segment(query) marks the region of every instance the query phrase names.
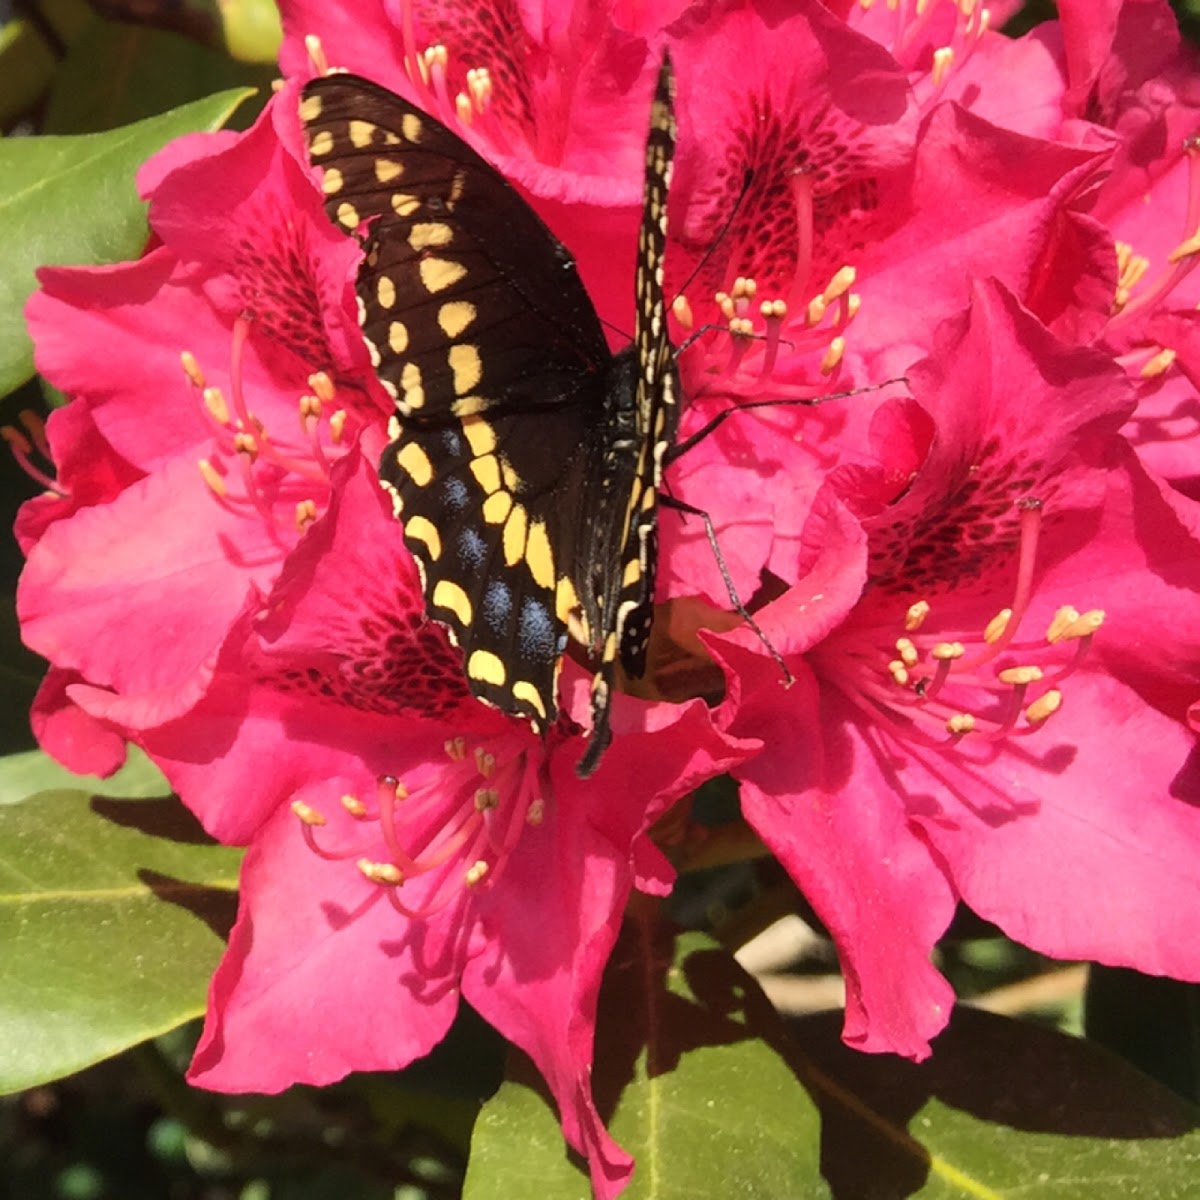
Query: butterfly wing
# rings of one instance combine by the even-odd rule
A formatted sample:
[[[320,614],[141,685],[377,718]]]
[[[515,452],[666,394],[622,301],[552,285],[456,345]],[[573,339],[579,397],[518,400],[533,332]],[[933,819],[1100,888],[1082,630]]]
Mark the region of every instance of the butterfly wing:
[[[361,325],[378,378],[398,406],[379,471],[421,573],[429,614],[445,625],[461,648],[471,690],[478,698],[545,727],[557,714],[556,685],[569,615],[576,601],[573,566],[585,517],[582,495],[590,454],[604,416],[604,393],[612,356],[570,255],[502,176],[445,126],[396,95],[355,75],[335,74],[308,83],[300,105],[311,161],[322,170],[326,209],[333,220],[363,241],[364,259],[356,280]]]

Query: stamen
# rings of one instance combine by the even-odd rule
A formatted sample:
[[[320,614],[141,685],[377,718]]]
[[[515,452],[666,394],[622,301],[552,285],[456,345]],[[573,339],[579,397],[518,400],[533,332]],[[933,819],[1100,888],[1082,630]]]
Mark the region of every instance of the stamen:
[[[228,497],[228,490],[223,479],[208,459],[200,459],[197,465],[203,480],[213,494],[220,499]]]
[[[954,53],[952,47],[946,46],[936,49],[933,55],[933,64],[931,72],[932,83],[935,88],[941,88],[947,77],[954,58]]]
[[[191,384],[202,391],[205,386],[205,377],[194,354],[187,350],[183,350],[180,355],[182,367]]]
[[[1149,359],[1142,367],[1139,373],[1143,379],[1155,378],[1165,373],[1175,361],[1178,353],[1172,349],[1163,349]]]
[[[304,37],[304,45],[312,69],[311,74],[318,76],[324,76],[330,73],[329,65],[323,47],[321,39],[316,34],[309,34]]]
[[[301,822],[310,827],[319,827],[326,825],[326,819],[322,813],[304,802],[297,800],[291,803],[291,810]]]
[[[682,328],[691,331],[694,327],[694,318],[692,309],[686,296],[679,294],[672,303],[672,313]]]
[[[374,862],[363,857],[356,864],[361,873],[370,881],[377,884],[388,886],[395,886],[404,883],[404,876],[401,870],[392,863],[382,862]]]
[[[63,496],[68,495],[50,475],[38,468],[32,461],[33,445],[25,434],[13,426],[0,426],[0,436],[6,443],[14,459],[28,476],[48,491]],[[47,459],[51,458],[48,445],[42,453]],[[27,414],[21,413],[23,421]]]
[[[296,504],[295,522],[297,530],[302,533],[316,520],[318,514],[315,502],[309,498]]]
[[[905,629],[909,632],[918,632],[931,610],[931,605],[926,601],[922,600],[914,603],[908,608],[905,618]]]
[[[820,368],[822,374],[830,375],[840,363],[844,355],[846,344],[845,338],[839,336],[834,338],[830,343],[829,348],[821,361]]]
[[[1026,718],[1031,725],[1037,725],[1042,723],[1061,708],[1063,699],[1062,693],[1056,689],[1052,689],[1031,704],[1025,711]]]
[[[340,798],[340,802],[345,811],[351,816],[360,820],[364,818],[368,815],[368,811],[366,807],[359,798],[350,794],[343,794]]]
[[[465,878],[467,886],[474,888],[483,882],[489,871],[489,864],[482,860],[478,860],[466,871]]]

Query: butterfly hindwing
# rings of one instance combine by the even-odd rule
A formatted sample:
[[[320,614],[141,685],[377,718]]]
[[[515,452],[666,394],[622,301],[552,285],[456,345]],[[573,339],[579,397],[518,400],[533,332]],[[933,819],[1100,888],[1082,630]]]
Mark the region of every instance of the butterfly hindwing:
[[[674,139],[670,66],[665,58],[655,96],[646,159],[645,204],[639,240],[635,344],[613,357],[570,255],[501,175],[444,125],[396,95],[355,75],[333,74],[307,84],[300,108],[312,163],[320,169],[329,218],[361,241],[364,256],[355,281],[362,330],[378,380],[397,405],[379,472],[421,573],[429,615],[446,626],[462,650],[470,688],[477,697],[545,728],[557,716],[557,678],[571,616],[595,660],[592,739],[578,770],[590,774],[609,740],[608,719],[616,663],[633,676],[644,672],[656,557],[656,497],[665,450],[675,437],[677,383],[661,288],[666,198]]]

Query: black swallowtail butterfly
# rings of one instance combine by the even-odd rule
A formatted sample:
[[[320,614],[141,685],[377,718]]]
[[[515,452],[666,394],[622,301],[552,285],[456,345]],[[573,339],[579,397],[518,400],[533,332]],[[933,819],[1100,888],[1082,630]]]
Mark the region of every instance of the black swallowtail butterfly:
[[[611,739],[609,717],[616,662],[633,678],[644,674],[651,621],[657,546],[656,510],[663,465],[676,436],[678,379],[667,328],[663,286],[667,194],[675,141],[672,70],[664,55],[652,104],[637,262],[634,343],[613,356],[570,254],[501,175],[448,128],[405,100],[362,78],[338,72],[308,83],[300,107],[311,162],[321,170],[326,211],[341,228],[360,237],[364,255],[356,282],[361,327],[380,383],[397,403],[379,472],[420,572],[429,615],[447,628],[461,651],[474,696],[544,728],[557,717],[557,681],[572,619],[596,664],[592,690],[593,728],[578,774],[590,775]]]

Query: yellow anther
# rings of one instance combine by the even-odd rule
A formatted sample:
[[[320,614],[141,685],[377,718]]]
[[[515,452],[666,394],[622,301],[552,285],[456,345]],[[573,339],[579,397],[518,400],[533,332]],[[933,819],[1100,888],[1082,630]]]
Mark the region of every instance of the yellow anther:
[[[851,321],[856,318],[862,306],[862,298],[860,294],[851,292],[845,299],[844,305],[847,322]]]
[[[181,364],[185,374],[191,383],[199,389],[204,389],[206,383],[204,375],[195,356],[190,351],[184,350],[180,354]]]
[[[466,125],[472,125],[474,114],[474,108],[470,99],[466,93],[459,91],[455,97],[455,111],[460,122]]]
[[[307,382],[313,393],[324,403],[328,403],[333,400],[335,393],[333,381],[325,371],[318,371],[308,376]]]
[[[306,803],[296,800],[290,805],[292,813],[304,824],[311,827],[318,827],[326,824],[326,819],[323,814]]]
[[[757,283],[755,277],[737,277],[734,282],[732,295],[735,299],[742,298],[751,299],[756,295],[757,289]]]
[[[1002,638],[1007,631],[1012,615],[1012,611],[1009,607],[1001,610],[986,625],[983,636],[985,643],[994,644]]]
[[[781,320],[786,317],[787,309],[786,301],[779,299],[775,300],[765,301],[760,305],[760,312],[764,320]]]
[[[935,87],[940,87],[945,82],[953,62],[954,55],[953,48],[948,47],[941,47],[934,51],[931,73],[931,81]]]
[[[490,778],[495,766],[495,758],[493,754],[481,747],[477,747],[475,751],[475,762],[477,771],[484,778]]]
[[[1051,689],[1025,709],[1025,716],[1030,724],[1039,724],[1059,710],[1062,704],[1062,692],[1057,689]]]
[[[317,519],[317,510],[315,502],[311,499],[306,499],[296,503],[295,514],[295,524],[298,531],[303,532]]]
[[[753,323],[748,318],[740,317],[734,317],[729,322],[729,333],[736,337],[752,337],[754,333]]]
[[[909,679],[909,673],[904,663],[898,659],[893,659],[887,664],[887,668],[894,682],[901,686],[907,686]]]
[[[842,359],[846,348],[846,341],[844,337],[839,336],[832,339],[827,350],[820,363],[820,371],[824,374],[830,374],[838,366]]]
[[[1029,665],[1018,667],[1008,668],[1000,671],[997,677],[1001,683],[1012,686],[1024,686],[1039,681],[1043,678],[1043,671],[1037,666]]]
[[[544,819],[545,811],[545,803],[543,799],[539,797],[534,799],[530,804],[526,812],[525,822],[532,826],[540,826]]]
[[[931,649],[931,656],[937,661],[952,661],[965,656],[965,646],[959,642],[939,642]]]
[[[457,736],[447,739],[444,743],[444,751],[449,759],[455,761],[462,761],[466,755],[466,746],[465,739],[461,736]]]
[[[304,37],[305,50],[313,69],[313,74],[323,76],[329,73],[329,68],[321,40],[316,34],[309,34]]]
[[[448,63],[448,50],[444,44],[437,43],[427,47],[423,53],[423,60],[427,68],[438,66],[444,69]]]
[[[1142,367],[1139,373],[1142,378],[1147,379],[1158,377],[1166,372],[1176,359],[1177,351],[1168,348],[1162,350],[1149,359]]]
[[[683,328],[690,330],[694,327],[694,315],[687,297],[681,294],[677,296],[672,303],[672,312],[675,318]]]
[[[478,860],[469,867],[465,874],[465,878],[467,886],[472,887],[476,887],[482,882],[489,872],[489,866],[484,860]]]
[[[1056,640],[1061,641],[1077,639],[1090,636],[1098,630],[1104,622],[1106,614],[1103,610],[1093,609],[1079,615],[1063,629]]]
[[[1052,618],[1045,635],[1047,642],[1054,644],[1061,640],[1064,633],[1079,617],[1078,611],[1071,606],[1067,605],[1059,608]]]
[[[340,444],[342,440],[345,425],[347,418],[347,414],[345,410],[339,409],[331,415],[329,423],[331,436],[334,444]]]
[[[302,424],[309,419],[320,419],[322,408],[320,399],[315,394],[306,394],[301,396],[298,405],[298,409]]]
[[[903,637],[896,640],[895,648],[905,666],[912,667],[919,661],[919,655],[915,645],[909,638]]]
[[[928,602],[922,600],[914,603],[906,610],[905,623],[905,630],[911,633],[919,630],[931,611],[931,607]]]
[[[975,729],[975,719],[973,715],[966,713],[961,713],[951,716],[946,722],[945,727],[950,734],[958,736],[970,733]]]
[[[824,317],[828,307],[822,296],[816,296],[807,304],[805,318],[807,324],[814,327],[820,324]]]
[[[230,415],[227,403],[220,388],[213,386],[203,388],[202,396],[205,407],[217,422],[223,425],[227,425],[230,419]]]
[[[822,293],[822,297],[827,304],[831,303],[850,290],[856,280],[856,270],[848,265],[844,265],[835,273]]]
[[[487,68],[472,68],[467,71],[466,82],[475,106],[482,111],[490,99],[493,91],[490,74]]]
[[[351,794],[343,794],[340,798],[341,805],[348,814],[357,819],[361,819],[365,817],[368,811],[366,807],[359,798]]]
[[[235,450],[240,454],[246,454],[253,462],[259,453],[258,443],[254,436],[243,431],[235,434],[233,441]]]
[[[215,469],[210,461],[206,459],[200,459],[197,466],[206,485],[217,497],[223,497],[227,495],[227,490],[224,481]]]
[[[477,812],[484,812],[495,809],[499,802],[499,795],[495,788],[481,788],[476,790],[474,797],[474,804]]]
[[[1200,231],[1197,231],[1176,246],[1167,256],[1169,263],[1173,264],[1184,258],[1190,257],[1200,251]]]
[[[736,316],[736,311],[733,301],[730,296],[724,293],[719,293],[716,303],[719,310],[723,318],[728,321],[733,320]]]
[[[393,886],[404,883],[404,877],[402,872],[394,863],[376,862],[363,858],[357,861],[356,866],[369,881],[380,885]]]

